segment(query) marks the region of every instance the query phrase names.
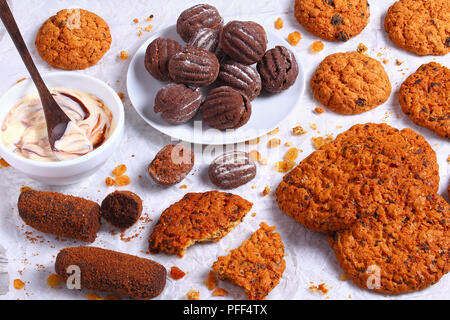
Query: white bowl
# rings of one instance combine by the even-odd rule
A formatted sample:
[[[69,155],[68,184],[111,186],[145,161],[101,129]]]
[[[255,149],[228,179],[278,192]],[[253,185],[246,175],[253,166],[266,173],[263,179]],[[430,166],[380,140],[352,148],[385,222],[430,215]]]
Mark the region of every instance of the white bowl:
[[[66,185],[75,183],[95,173],[111,156],[118,147],[123,136],[124,124],[124,109],[123,104],[117,93],[109,86],[105,83],[93,77],[73,72],[55,72],[43,76],[43,78],[49,88],[67,88],[82,91],[93,94],[104,101],[111,111],[113,115],[114,123],[113,131],[110,136],[100,147],[89,153],[79,158],[67,161],[55,162],[41,162],[24,158],[14,153],[5,147],[0,138],[0,155],[15,169],[38,181],[51,185]],[[38,92],[30,78],[15,85],[4,94],[0,99],[0,126],[9,111],[23,96]]]

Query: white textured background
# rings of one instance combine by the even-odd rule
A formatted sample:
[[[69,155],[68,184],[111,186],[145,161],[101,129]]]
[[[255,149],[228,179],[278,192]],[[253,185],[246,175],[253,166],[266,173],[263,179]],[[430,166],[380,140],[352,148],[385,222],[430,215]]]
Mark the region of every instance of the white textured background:
[[[125,94],[126,124],[125,136],[120,148],[98,173],[78,185],[60,188],[51,188],[34,182],[10,167],[0,169],[0,244],[5,248],[8,259],[9,291],[2,299],[85,299],[88,291],[73,292],[62,287],[50,289],[46,283],[47,277],[54,272],[53,265],[56,255],[61,248],[83,244],[72,240],[58,241],[55,236],[42,234],[24,225],[18,216],[16,205],[21,186],[25,185],[40,190],[52,190],[85,197],[100,202],[113,188],[106,187],[104,181],[117,164],[127,164],[132,182],[128,189],[138,193],[144,199],[144,210],[154,222],[147,224],[140,223],[126,233],[125,237],[138,236],[129,242],[121,240],[120,234],[112,235],[110,227],[104,224],[94,245],[154,259],[169,268],[176,265],[189,274],[179,282],[168,278],[166,289],[157,299],[183,299],[190,289],[200,290],[202,299],[212,299],[212,293],[203,285],[209,268],[219,255],[227,254],[225,250],[235,248],[255,231],[262,220],[277,227],[285,244],[287,268],[278,286],[269,294],[268,299],[385,299],[450,298],[450,277],[446,276],[437,284],[423,291],[399,296],[387,296],[360,289],[351,282],[338,280],[342,273],[323,235],[308,231],[281,212],[276,205],[273,193],[265,198],[260,195],[266,185],[274,190],[283,177],[273,169],[273,164],[281,159],[288,148],[283,146],[270,152],[266,148],[268,138],[263,138],[257,147],[263,156],[269,158],[269,166],[260,167],[256,180],[234,191],[254,203],[255,217],[248,215],[240,225],[219,243],[194,245],[182,259],[161,254],[153,256],[146,255],[148,237],[161,212],[188,192],[201,192],[215,189],[206,176],[208,161],[201,161],[201,151],[196,154],[197,161],[194,171],[182,184],[188,185],[188,189],[158,187],[145,176],[145,168],[160,148],[170,142],[170,138],[158,133],[138,117]],[[424,135],[437,153],[440,168],[441,186],[440,192],[448,199],[446,191],[449,180],[447,158],[450,153],[450,144],[429,131],[414,124],[403,114],[397,102],[398,89],[403,80],[423,63],[435,60],[449,67],[449,57],[419,57],[396,48],[389,40],[382,27],[385,13],[394,0],[371,1],[371,22],[360,35],[345,43],[325,42],[325,50],[314,55],[309,49],[312,42],[319,40],[306,32],[293,18],[293,0],[203,0],[218,7],[225,20],[236,19],[255,20],[285,38],[294,30],[300,31],[303,38],[295,50],[305,66],[308,81],[316,67],[324,57],[334,52],[355,50],[361,41],[369,48],[368,54],[379,60],[389,59],[385,66],[393,86],[393,92],[388,102],[374,110],[357,116],[340,116],[328,111],[321,115],[314,114],[313,109],[319,105],[313,99],[308,86],[305,95],[297,105],[292,117],[280,125],[281,129],[279,135],[283,144],[289,141],[303,151],[299,161],[312,152],[311,138],[331,133],[335,136],[355,123],[386,122],[398,128],[409,127]],[[130,59],[123,61],[117,58],[121,50],[126,50],[131,57],[142,43],[161,29],[175,23],[180,12],[200,1],[151,0],[74,0],[12,0],[13,12],[38,66],[42,73],[53,71],[37,54],[34,43],[37,30],[46,19],[62,8],[79,7],[98,13],[110,24],[113,38],[112,48],[99,64],[83,72],[108,82],[118,92],[126,92],[125,76]],[[0,94],[4,92],[18,80],[28,75],[9,37],[0,29]],[[229,291],[228,298],[245,299],[244,292],[228,283],[219,282],[219,286]],[[147,27],[145,20],[150,14],[154,15],[152,31],[138,38],[138,26]],[[327,295],[309,291],[310,281],[315,285],[326,283],[330,290]],[[309,133],[299,137],[292,136],[290,128],[301,124]],[[26,283],[24,290],[14,290],[11,281],[18,277]],[[276,31],[272,23],[281,16],[286,24],[282,30]],[[31,231],[30,237],[37,239],[37,244],[25,237]],[[319,129],[311,130],[309,123],[315,123]],[[396,58],[404,62],[400,67],[395,64]],[[141,22],[137,25],[132,21],[137,17]],[[0,264],[0,280],[4,279]]]

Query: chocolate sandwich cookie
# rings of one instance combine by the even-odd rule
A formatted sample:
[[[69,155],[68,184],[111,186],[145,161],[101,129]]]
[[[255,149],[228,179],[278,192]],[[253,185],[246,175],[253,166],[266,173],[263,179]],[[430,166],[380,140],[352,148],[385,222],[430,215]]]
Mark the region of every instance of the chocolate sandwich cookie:
[[[233,88],[241,92],[247,96],[251,102],[253,100],[260,94],[262,87],[261,78],[259,74],[256,69],[251,66],[246,65],[232,60],[228,60],[221,64],[219,73],[217,81],[219,85],[228,86]]]
[[[165,38],[159,37],[151,42],[149,46],[147,47],[145,57],[145,66],[148,72],[156,79],[162,81],[166,81],[170,79],[169,77],[168,64],[171,57],[182,50],[182,46],[175,40],[169,38]]]
[[[182,84],[170,83],[158,91],[157,96],[156,94],[154,109],[155,113],[161,113],[161,117],[168,123],[176,125],[187,122],[195,116],[202,102],[202,94],[199,88],[192,88]]]
[[[262,87],[267,91],[273,93],[278,93],[291,87],[295,82],[298,76],[299,70],[297,62],[293,53],[288,49],[283,46],[276,46],[276,47],[266,52],[261,61],[257,63],[257,68],[262,80]]]
[[[176,26],[177,32],[180,36],[185,42],[189,42],[199,29],[220,29],[223,25],[223,19],[220,15],[217,9],[213,6],[206,4],[198,4],[182,12],[178,18]]]
[[[219,130],[236,129],[246,124],[250,118],[252,111],[251,103],[247,96],[239,91],[227,86],[221,86],[210,91],[201,108],[201,113],[203,121],[211,127]]]
[[[201,48],[191,46],[187,46],[180,52],[175,54],[169,61],[169,74],[171,79],[175,82],[198,87],[208,86],[214,82],[218,75],[220,66],[217,57],[209,51]]]
[[[250,157],[248,153],[240,151],[233,151],[224,154],[216,158],[211,164],[208,171],[211,182],[222,189],[234,189],[249,182],[255,178],[257,171],[256,165]]]
[[[255,22],[251,21],[232,21],[225,25],[220,34],[220,46],[225,53],[234,60],[244,64],[251,65],[261,60],[267,48],[267,38],[266,33],[263,27]]]

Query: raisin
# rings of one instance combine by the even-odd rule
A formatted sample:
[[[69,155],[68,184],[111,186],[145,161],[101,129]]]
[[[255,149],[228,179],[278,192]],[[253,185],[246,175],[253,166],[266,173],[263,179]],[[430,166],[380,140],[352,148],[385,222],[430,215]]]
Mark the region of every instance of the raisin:
[[[341,25],[343,23],[343,19],[341,15],[337,14],[335,14],[331,19],[331,24],[337,26],[337,25]]]
[[[420,84],[421,83],[423,79],[419,79],[415,81],[414,84]]]
[[[340,32],[336,35],[336,37],[337,39],[344,42],[348,41],[350,37],[349,36],[346,32],[342,31]]]
[[[431,87],[437,86],[441,86],[441,83],[432,82],[431,85]]]
[[[335,0],[324,0],[325,3],[329,5],[334,7],[335,6],[334,1]]]
[[[366,101],[363,99],[359,98],[356,102],[357,105],[361,107],[367,106],[366,105]]]
[[[447,37],[445,43],[446,46],[449,47],[450,47],[450,37]]]

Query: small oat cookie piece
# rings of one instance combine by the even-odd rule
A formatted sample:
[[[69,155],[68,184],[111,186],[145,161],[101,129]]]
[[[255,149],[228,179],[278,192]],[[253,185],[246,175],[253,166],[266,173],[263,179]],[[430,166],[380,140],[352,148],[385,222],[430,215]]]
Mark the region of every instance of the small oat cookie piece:
[[[435,152],[423,137],[408,128],[401,130],[396,129],[385,124],[375,124],[369,123],[356,125],[347,131],[341,134],[334,140],[313,153],[283,178],[283,182],[278,187],[276,193],[277,202],[281,210],[295,220],[311,230],[323,232],[330,232],[347,228],[360,218],[370,214],[376,210],[377,200],[381,194],[388,192],[390,185],[396,185],[407,179],[414,179],[424,184],[436,193],[439,187],[439,170]]]
[[[171,206],[163,212],[149,239],[149,249],[151,253],[163,252],[176,255],[183,257],[188,247],[198,242],[217,242],[225,236],[243,220],[245,216],[252,208],[253,204],[237,195],[215,191],[211,191],[204,193],[188,193],[179,201]]]
[[[230,189],[234,189],[247,183],[254,179],[256,177],[257,169],[256,165],[247,152],[239,151],[230,151],[216,158],[210,165],[208,172],[211,182],[220,188],[228,190]]]
[[[263,27],[257,23],[252,21],[235,21],[228,22],[222,29],[219,40],[220,46],[225,53],[234,60],[244,64],[251,65],[261,60],[267,48],[267,44],[268,42],[266,33]]]
[[[68,70],[78,70],[85,69],[96,64],[110,48],[112,40],[108,24],[99,16],[91,12],[81,9],[66,9],[60,11],[54,16],[50,17],[41,27],[38,32],[35,43],[39,55],[48,63],[53,67]]]
[[[384,68],[380,62],[366,55],[356,52],[348,52],[346,53],[337,53],[330,55],[323,60],[312,77],[310,83],[314,96],[321,104],[338,113],[350,115],[359,114],[370,110],[385,102],[389,98],[391,91],[391,84],[388,76]]]
[[[267,51],[264,55],[261,61],[258,62],[257,69],[261,76],[263,89],[271,93],[278,93],[287,89],[293,85],[298,77],[299,69],[295,56],[290,50],[283,46],[276,46],[276,47]]]
[[[360,33],[365,28],[369,21],[370,15],[369,4],[367,0],[296,0],[294,10],[297,21],[309,32],[326,40],[335,41],[346,41]]]
[[[161,149],[150,164],[149,163],[148,170],[149,174],[152,179],[159,184],[167,186],[175,185],[183,180],[192,169],[194,165],[194,153],[187,147],[181,144],[176,145],[170,144]]]
[[[248,239],[243,242],[240,247],[234,249],[226,256],[220,256],[212,267],[213,272],[222,280],[229,280],[235,285],[242,287],[250,300],[262,300],[278,285],[286,266],[284,258],[284,246],[280,234],[274,231],[276,227],[271,227],[263,222],[258,230]]]
[[[123,230],[127,229],[134,225],[137,222],[141,215],[143,207],[141,198],[136,194],[130,191],[115,191],[107,196],[102,202],[101,207],[101,216],[112,225]]]
[[[416,181],[406,181],[401,185],[391,185],[388,192],[380,194],[376,200],[378,204],[377,209],[366,217],[359,220],[347,230],[336,233],[329,238],[329,242],[334,251],[342,269],[355,283],[363,288],[385,293],[396,294],[416,291],[424,289],[438,282],[440,278],[450,270],[450,206],[443,198]]]
[[[156,79],[162,81],[167,81],[171,78],[169,76],[168,65],[171,57],[182,50],[181,44],[175,40],[169,38],[165,38],[159,37],[150,43],[146,50],[145,59],[145,66],[148,72]]]
[[[213,6],[206,4],[199,4],[187,9],[181,13],[177,21],[176,28],[178,33],[183,40],[187,43],[194,37],[198,30],[203,29],[220,29],[223,25],[223,19],[220,15],[217,9]]]
[[[446,55],[450,50],[450,2],[447,0],[428,0],[424,1],[408,0],[400,0],[395,3],[389,8],[384,21],[384,27],[390,39],[401,48],[419,55]]]
[[[159,90],[155,98],[155,102],[154,109],[155,113],[161,113],[161,117],[167,122],[174,125],[185,123],[195,116],[201,105],[203,96],[199,88],[192,88],[182,84],[170,83]]]
[[[403,83],[400,89],[399,96],[399,102],[404,113],[408,115],[412,121],[435,132],[440,136],[446,138],[450,138],[450,69],[435,62],[430,62],[419,67],[416,72],[409,76]]]

